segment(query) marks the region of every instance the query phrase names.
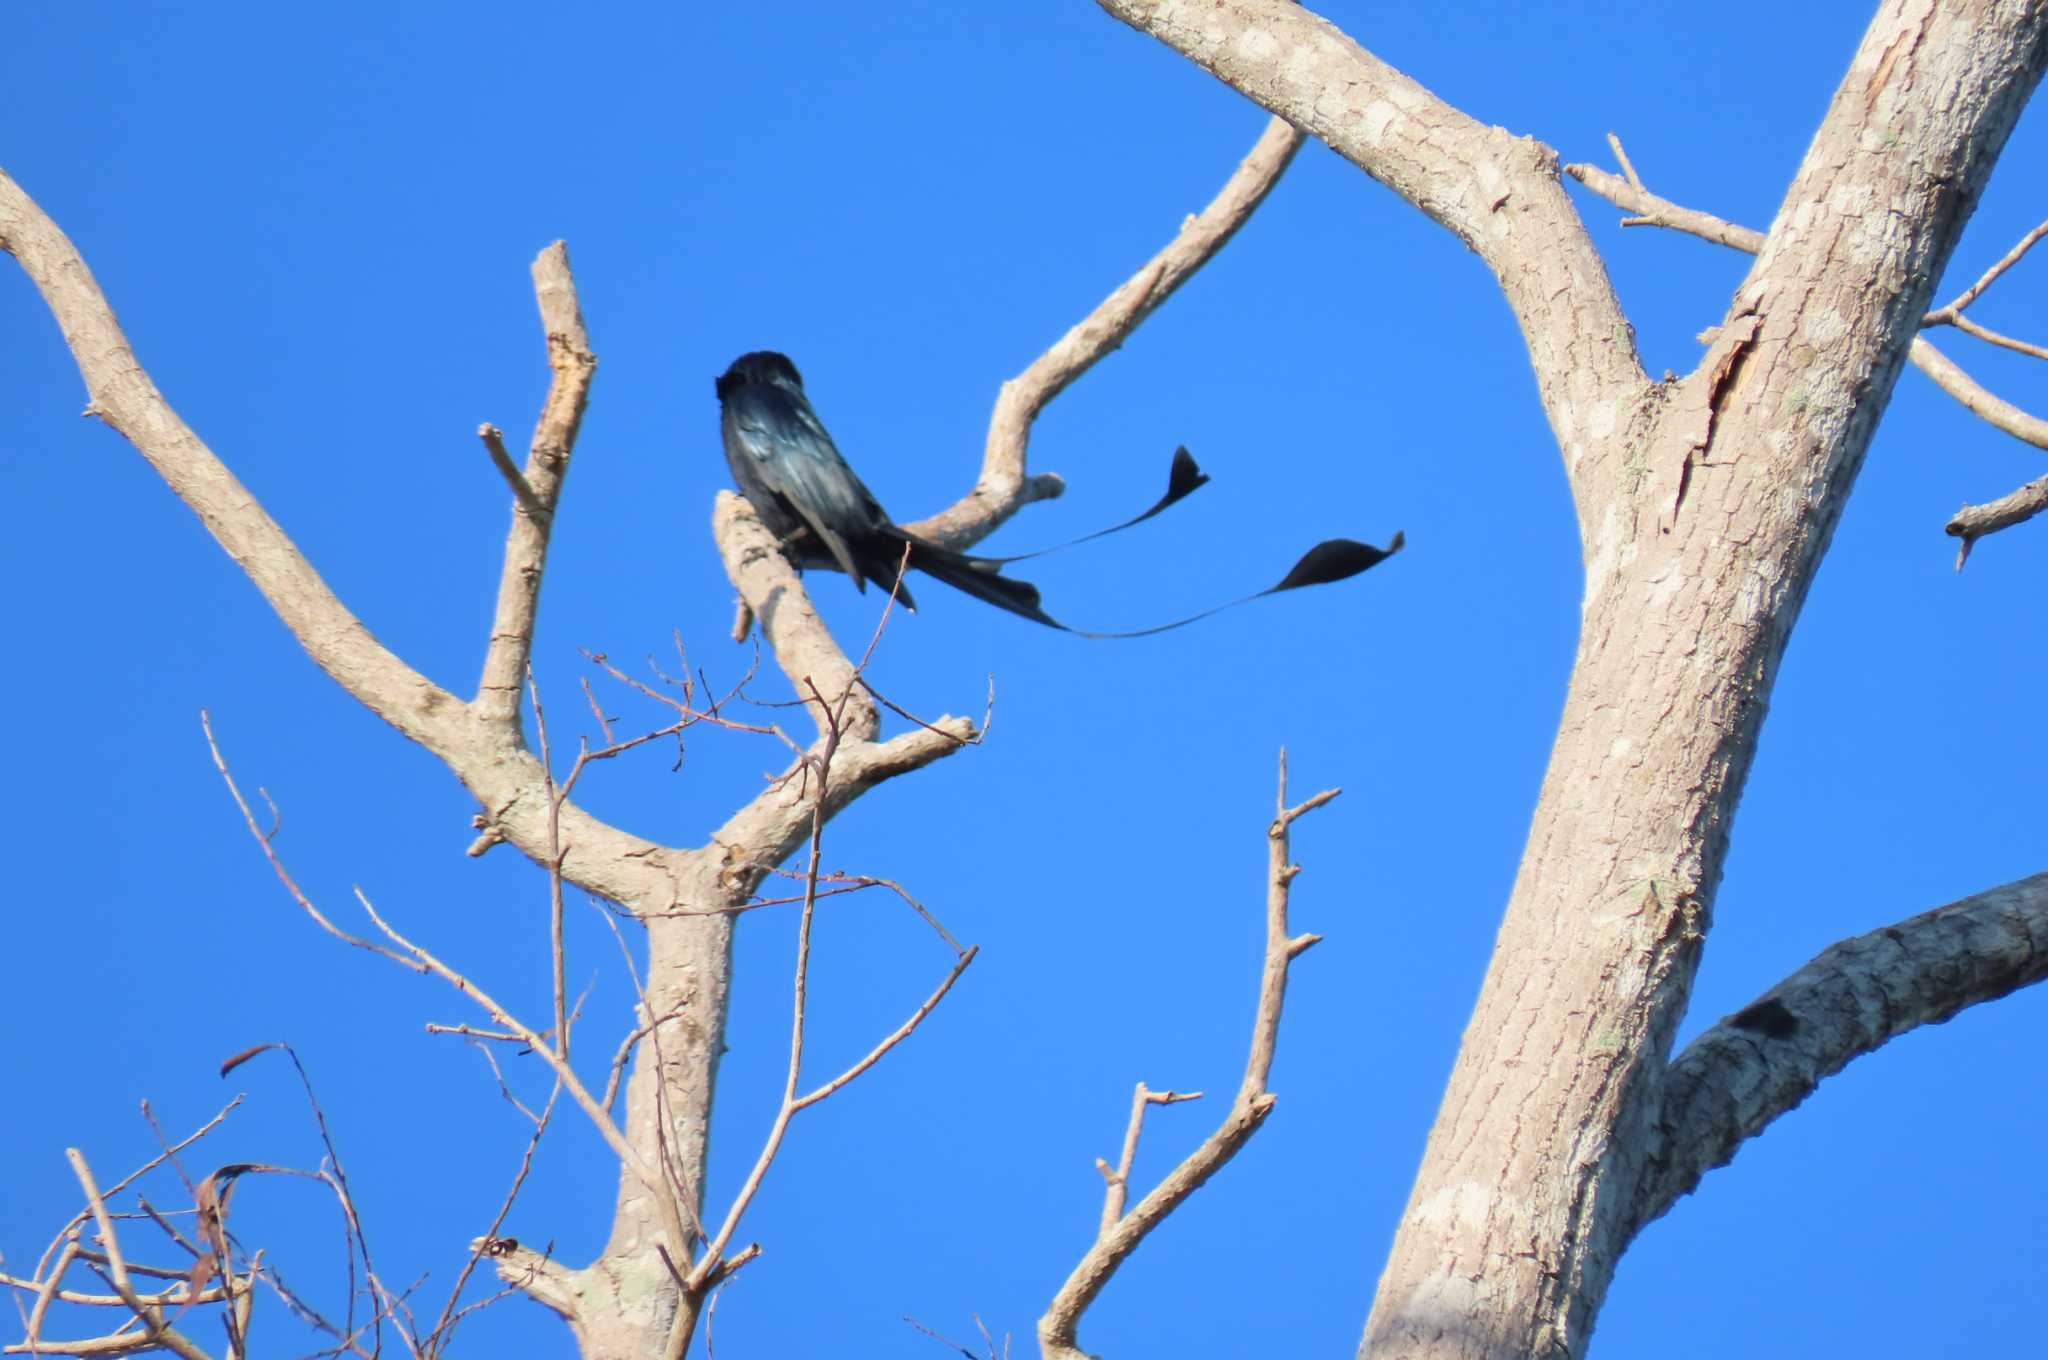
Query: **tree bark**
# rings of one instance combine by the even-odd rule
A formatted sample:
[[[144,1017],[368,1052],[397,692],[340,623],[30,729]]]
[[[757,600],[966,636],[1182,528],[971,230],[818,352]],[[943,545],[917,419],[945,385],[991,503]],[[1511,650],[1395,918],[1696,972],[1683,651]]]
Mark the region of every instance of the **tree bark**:
[[[1752,268],[1698,370],[1658,385],[1641,376],[1624,320],[1546,148],[1476,124],[1312,13],[1280,0],[1101,0],[1106,8],[1320,138],[1467,242],[1494,271],[1521,325],[1578,506],[1586,579],[1582,632],[1561,727],[1491,965],[1374,1301],[1361,1352],[1376,1357],[1582,1356],[1618,1259],[1634,1233],[1672,1037],[1685,1009],[1728,846],[1728,834],[1782,652],[1938,278],[2048,54],[2048,7],[2035,0],[1889,0],[1880,6]]]
[[[1632,1212],[1661,1102],[1665,1059],[1688,998],[1727,850],[1729,829],[1784,647],[1940,273],[2048,53],[2042,5],[1937,6],[1910,0],[1880,9],[1705,363],[1688,378],[1643,393],[1656,418],[1619,448],[1615,475],[1580,489],[1587,581],[1582,635],[1561,728],[1496,951],[1377,1294],[1362,1350],[1373,1356],[1581,1356],[1617,1263],[1639,1224]]]

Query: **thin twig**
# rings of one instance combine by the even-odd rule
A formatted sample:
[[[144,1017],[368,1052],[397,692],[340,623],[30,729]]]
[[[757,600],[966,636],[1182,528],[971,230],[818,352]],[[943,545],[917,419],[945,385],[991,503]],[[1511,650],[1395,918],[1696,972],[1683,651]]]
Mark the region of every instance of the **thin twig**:
[[[1054,1298],[1037,1325],[1042,1352],[1050,1360],[1086,1360],[1076,1338],[1080,1319],[1113,1275],[1150,1232],[1236,1154],[1270,1115],[1277,1098],[1265,1086],[1274,1056],[1289,967],[1295,958],[1319,941],[1319,935],[1290,935],[1288,917],[1291,884],[1300,869],[1289,861],[1290,830],[1293,822],[1338,796],[1338,790],[1326,790],[1295,806],[1288,806],[1286,754],[1280,753],[1276,815],[1268,829],[1269,855],[1264,964],[1245,1073],[1237,1095],[1221,1124],[1135,1207],[1110,1220],[1110,1202],[1121,1208],[1122,1186],[1135,1155],[1139,1122],[1149,1093],[1140,1085],[1118,1172],[1104,1172],[1110,1181],[1109,1200],[1096,1238]]]
[[[1999,261],[1988,268],[1980,278],[1952,301],[1929,313],[1927,324],[1938,324],[1943,321],[1953,321],[2007,271],[2017,264],[2033,246],[2048,236],[2048,219],[2025,234]]]
[[[2030,413],[1990,392],[1933,345],[1924,334],[1914,338],[1909,352],[1914,364],[1970,412],[2002,432],[2038,448],[2048,449],[2048,420]]]
[[[566,983],[566,960],[562,864],[566,852],[561,840],[561,808],[571,788],[556,786],[545,716],[538,686],[529,665],[526,675],[526,683],[534,718],[548,810],[548,869],[550,913],[550,938],[556,1050],[557,1056],[565,1064],[569,1059],[570,1037]],[[579,776],[589,756],[585,746],[571,772],[570,785]]]
[[[116,1291],[141,1323],[151,1340],[175,1352],[185,1360],[210,1360],[206,1352],[181,1332],[165,1323],[160,1310],[141,1299],[133,1287],[114,1227],[85,1157],[78,1148],[66,1148],[66,1155],[85,1195],[105,1249],[111,1281]]]
[[[310,1080],[310,1076],[295,1049],[288,1043],[279,1042],[264,1046],[283,1051],[297,1074],[312,1114],[331,1174],[321,1173],[319,1178],[327,1181],[337,1196],[353,1246],[348,1265],[348,1306],[347,1325],[353,1330],[355,1288],[355,1253],[360,1253],[365,1278],[374,1287],[380,1287],[366,1235],[348,1184],[348,1179],[324,1113]],[[374,1350],[381,1351],[381,1324],[373,1318]],[[224,1276],[229,1275],[229,1263],[223,1258],[221,1268]]]
[[[29,1314],[26,1326],[26,1338],[30,1351],[37,1349],[42,1325],[53,1297],[59,1293],[59,1285],[71,1262],[78,1255],[79,1243],[75,1229],[67,1239],[54,1268],[43,1285]]]
[[[983,1360],[964,1345],[934,1330],[915,1318],[905,1314],[901,1320],[923,1334],[953,1349],[968,1360]]]
[[[426,1022],[424,1028],[427,1033],[450,1035],[496,1042],[513,1043],[524,1045],[526,1041],[522,1035],[506,1031],[485,1029],[465,1024],[446,1024],[435,1022]]]
[[[322,929],[352,946],[377,954],[413,971],[425,971],[417,963],[386,947],[358,936],[338,926],[317,908],[285,867],[273,844],[273,833],[266,833],[259,825],[228,767],[216,741],[207,710],[202,709],[200,715],[210,754],[248,828],[290,896]]]
[[[531,1123],[539,1123],[539,1117],[513,1093],[495,1056],[485,1044],[472,1040],[473,1045],[486,1062],[500,1091],[501,1097],[515,1108]]]
[[[571,1068],[559,1058],[541,1036],[529,1028],[470,979],[447,965],[431,952],[409,940],[380,915],[361,888],[354,889],[358,901],[377,927],[413,960],[410,966],[439,977],[475,1002],[502,1028],[515,1033],[552,1069],[616,1155],[650,1192],[665,1201],[658,1177]]]
[[[1970,318],[1958,313],[1947,318],[1949,324],[1988,343],[2039,359],[2048,359],[2048,348],[1999,333],[1981,325]]]
[[[607,745],[615,742],[611,719],[607,716],[598,700],[587,676],[579,676],[579,684],[595,719],[604,735]]]
[[[1605,136],[1609,145],[1631,184],[1638,190],[1644,190],[1644,186],[1632,163],[1629,159],[1617,134],[1610,130]]]
[[[907,1019],[859,1060],[832,1079],[796,1100],[794,1108],[800,1110],[815,1104],[831,1095],[859,1077],[910,1035],[935,1008],[978,954],[979,946],[971,946],[963,951],[945,977]]]
[[[528,1139],[518,1168],[511,1184],[486,1232],[475,1241],[434,1326],[420,1348],[429,1356],[439,1356],[452,1340],[454,1328],[459,1318],[458,1303],[475,1269],[492,1244],[499,1241],[499,1232],[515,1203],[530,1171],[536,1151],[546,1131],[563,1087],[557,1081]],[[492,1298],[505,1297],[502,1291]]]
[[[1152,1091],[1142,1080],[1135,1087],[1131,1113],[1118,1163],[1113,1169],[1099,1158],[1097,1164],[1106,1180],[1105,1198],[1098,1237],[1108,1233],[1122,1217],[1127,1200],[1130,1179],[1140,1139],[1146,1110],[1152,1105],[1178,1103],[1202,1098],[1203,1092]]]

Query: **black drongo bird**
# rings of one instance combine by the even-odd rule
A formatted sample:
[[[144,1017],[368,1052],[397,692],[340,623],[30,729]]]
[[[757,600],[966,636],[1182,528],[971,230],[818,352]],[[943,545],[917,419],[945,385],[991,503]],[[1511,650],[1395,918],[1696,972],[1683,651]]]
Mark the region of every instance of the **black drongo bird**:
[[[910,592],[897,577],[907,549],[908,565],[998,607],[1047,626],[1089,637],[1137,636],[1177,627],[1231,606],[1225,604],[1175,622],[1131,633],[1090,633],[1068,627],[1042,610],[1036,586],[1001,574],[1002,565],[1028,557],[991,558],[964,554],[910,533],[895,523],[840,453],[806,397],[798,371],[788,357],[768,350],[741,355],[717,381],[725,453],[740,490],[798,566],[842,570],[863,592],[870,578],[915,608]],[[1279,584],[1231,604],[1284,590],[1338,580],[1360,572],[1400,549],[1404,541],[1399,534],[1385,550],[1350,540],[1329,540],[1311,549]],[[1135,518],[1073,542],[1078,543],[1139,524],[1207,482],[1184,448],[1177,451],[1166,496]]]
[[[835,567],[849,575],[863,592],[870,577],[915,609],[913,596],[897,578],[907,545],[909,565],[1005,610],[1050,623],[1038,608],[1038,591],[1027,583],[1000,576],[1000,563],[959,553],[910,534],[896,525],[837,449],[803,391],[801,376],[791,361],[779,353],[763,351],[741,355],[717,381],[725,453],[740,490],[800,566]]]

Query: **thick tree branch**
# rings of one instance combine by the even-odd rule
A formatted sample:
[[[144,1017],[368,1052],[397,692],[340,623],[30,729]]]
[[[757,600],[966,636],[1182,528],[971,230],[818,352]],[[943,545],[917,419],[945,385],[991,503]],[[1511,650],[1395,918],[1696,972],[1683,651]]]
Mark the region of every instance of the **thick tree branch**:
[[[1061,494],[1063,482],[1055,475],[1026,476],[1030,427],[1045,406],[1122,342],[1232,238],[1275,187],[1305,139],[1283,119],[1275,118],[1216,197],[1201,213],[1189,217],[1174,239],[1017,377],[1003,384],[992,415],[981,475],[973,490],[951,508],[909,527],[914,532],[955,547],[966,547],[987,536],[1024,505]]]
[[[1580,485],[1620,473],[1607,445],[1648,389],[1629,325],[1589,234],[1558,179],[1556,154],[1547,146],[1474,121],[1368,51],[1325,19],[1287,0],[1101,0],[1104,9],[1124,23],[1156,37],[1278,116],[1317,137],[1449,230],[1484,259],[1507,296],[1528,347],[1545,409],[1585,509],[1598,487]]]
[[[64,234],[4,171],[0,171],[0,246],[14,256],[39,289],[60,326],[91,397],[88,410],[127,438],[200,518],[203,524],[259,589],[315,662],[362,703],[415,741],[437,750],[453,742],[466,721],[462,702],[409,667],[380,644],[336,596],[282,530],[164,399],[139,361],[87,265]]]
[[[1698,1037],[1668,1068],[1656,1137],[1659,1153],[1639,1192],[1637,1229],[1663,1214],[1710,1170],[1729,1163],[1741,1144],[1802,1102],[1826,1077],[1902,1034],[2048,978],[2048,873],[2040,873],[1833,945],[1746,1007]]]
[[[91,411],[129,439],[241,567],[313,660],[360,703],[442,759],[484,806],[477,852],[500,840],[512,842],[538,864],[548,862],[548,802],[539,763],[507,729],[415,671],[382,645],[333,592],[263,507],[180,418],[144,370],[86,264],[63,233],[4,172],[0,172],[0,246],[18,258],[57,318],[92,399]],[[562,865],[565,879],[613,901],[672,907],[689,872],[681,853],[608,826],[571,804],[562,809],[562,833],[571,850]],[[569,345],[551,337],[576,314],[565,254],[551,249],[535,264],[536,281],[557,364],[575,364]],[[582,400],[559,376],[541,431],[574,434],[562,408]],[[506,574],[523,582],[513,596],[524,597],[526,567],[513,560],[520,542],[545,545],[545,525],[515,525]],[[538,475],[559,474],[567,455],[537,442]],[[531,604],[506,608],[501,600],[501,619],[524,617],[529,631],[508,630],[530,641]],[[534,557],[531,587],[538,589],[538,557]]]

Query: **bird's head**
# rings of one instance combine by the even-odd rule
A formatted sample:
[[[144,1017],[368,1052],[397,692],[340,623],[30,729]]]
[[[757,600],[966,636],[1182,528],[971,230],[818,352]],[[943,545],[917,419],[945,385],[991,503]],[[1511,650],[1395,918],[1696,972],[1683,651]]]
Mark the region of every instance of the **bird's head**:
[[[791,360],[781,353],[770,351],[757,351],[739,356],[717,380],[716,391],[721,401],[741,387],[752,385],[770,385],[802,393],[802,378]]]

